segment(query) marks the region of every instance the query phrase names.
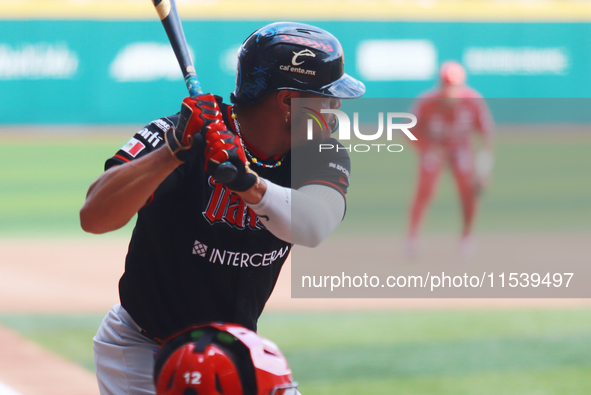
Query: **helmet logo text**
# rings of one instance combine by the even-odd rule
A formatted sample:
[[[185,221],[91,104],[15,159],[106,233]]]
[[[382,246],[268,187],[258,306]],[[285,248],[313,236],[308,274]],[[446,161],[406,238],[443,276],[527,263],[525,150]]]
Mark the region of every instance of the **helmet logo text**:
[[[294,66],[298,66],[304,63],[304,61],[298,62],[297,63],[297,58],[301,56],[303,56],[316,57],[316,56],[311,50],[307,49],[297,52],[293,51],[294,57],[293,55],[292,61],[292,65]]]

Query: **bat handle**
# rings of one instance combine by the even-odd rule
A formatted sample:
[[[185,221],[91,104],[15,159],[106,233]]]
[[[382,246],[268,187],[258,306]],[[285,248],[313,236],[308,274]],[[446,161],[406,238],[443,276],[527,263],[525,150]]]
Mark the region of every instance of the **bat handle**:
[[[178,15],[176,4],[174,0],[152,0],[158,14],[168,37],[184,77],[186,86],[191,98],[195,98],[204,93],[196,74],[190,55],[180,19]],[[234,180],[238,173],[236,168],[231,162],[223,162],[215,171],[214,178],[223,183],[228,183]]]
[[[236,168],[231,162],[227,161],[219,165],[215,171],[214,176],[215,180],[223,184],[227,184],[235,180],[238,174],[238,172]]]
[[[187,88],[189,92],[189,97],[194,98],[198,96],[203,94],[203,90],[199,81],[195,73],[189,73],[185,78],[185,83]]]

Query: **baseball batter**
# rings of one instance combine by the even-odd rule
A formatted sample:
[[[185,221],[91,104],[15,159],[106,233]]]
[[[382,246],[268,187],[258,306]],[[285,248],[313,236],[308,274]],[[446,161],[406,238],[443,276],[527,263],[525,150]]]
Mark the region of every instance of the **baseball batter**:
[[[297,180],[291,177],[291,157],[293,150],[308,150],[304,130],[291,130],[291,98],[321,98],[323,108],[339,108],[341,98],[358,98],[366,91],[363,84],[344,73],[343,51],[337,39],[325,30],[304,24],[284,22],[265,26],[248,37],[239,50],[236,87],[231,96],[232,105],[224,104],[219,96],[205,95],[183,101],[180,113],[155,120],[136,133],[105,165],[105,171],[90,187],[80,214],[82,229],[92,233],[105,233],[122,227],[137,213],[137,219],[125,263],[125,271],[119,282],[120,303],[109,310],[94,339],[95,367],[101,394],[155,394],[153,379],[154,355],[161,340],[190,325],[214,321],[235,323],[253,330],[293,244],[316,246],[336,228],[344,216],[348,182],[334,164],[350,169],[349,157],[344,149],[320,156],[311,154],[305,171],[298,171]],[[236,179],[223,185],[212,176],[219,164],[230,161],[239,170]],[[315,132],[314,140],[330,140],[330,132]],[[292,134],[301,144],[292,147]]]
[[[413,256],[418,252],[419,228],[438,183],[443,168],[447,166],[451,168],[460,198],[463,218],[462,236],[460,244],[460,252],[467,258],[474,252],[474,244],[471,236],[478,196],[481,189],[487,185],[493,165],[492,146],[492,132],[493,124],[488,107],[478,92],[465,85],[466,73],[459,63],[449,61],[442,64],[440,71],[440,85],[421,95],[415,104],[413,111],[419,121],[413,130],[418,140],[414,143],[419,155],[419,170],[417,187],[410,211],[410,223],[406,248],[407,254]],[[475,157],[472,145],[472,137],[475,133],[481,136],[482,148]]]

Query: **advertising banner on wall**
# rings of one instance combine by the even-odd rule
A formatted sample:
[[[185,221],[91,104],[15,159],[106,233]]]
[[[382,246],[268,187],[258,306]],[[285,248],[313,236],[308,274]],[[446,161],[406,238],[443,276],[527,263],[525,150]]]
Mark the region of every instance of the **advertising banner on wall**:
[[[101,124],[146,123],[153,119],[177,112],[186,91],[180,71],[159,21],[2,20],[0,27],[0,124]],[[413,97],[436,83],[439,66],[446,60],[457,60],[466,68],[470,85],[489,98],[585,98],[591,93],[591,56],[588,50],[591,25],[582,23],[504,23],[438,22],[366,22],[313,21],[339,38],[345,52],[346,72],[366,83],[368,98]],[[188,20],[183,24],[199,77],[205,90],[223,96],[227,102],[235,83],[237,50],[248,34],[270,21],[202,21]]]

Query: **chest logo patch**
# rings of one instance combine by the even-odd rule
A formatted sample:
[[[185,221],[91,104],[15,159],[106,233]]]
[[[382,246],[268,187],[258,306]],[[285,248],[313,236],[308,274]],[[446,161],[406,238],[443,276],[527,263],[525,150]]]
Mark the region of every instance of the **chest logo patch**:
[[[208,246],[202,243],[197,240],[195,240],[194,245],[192,252],[193,255],[198,255],[202,257],[205,257],[208,249]]]

